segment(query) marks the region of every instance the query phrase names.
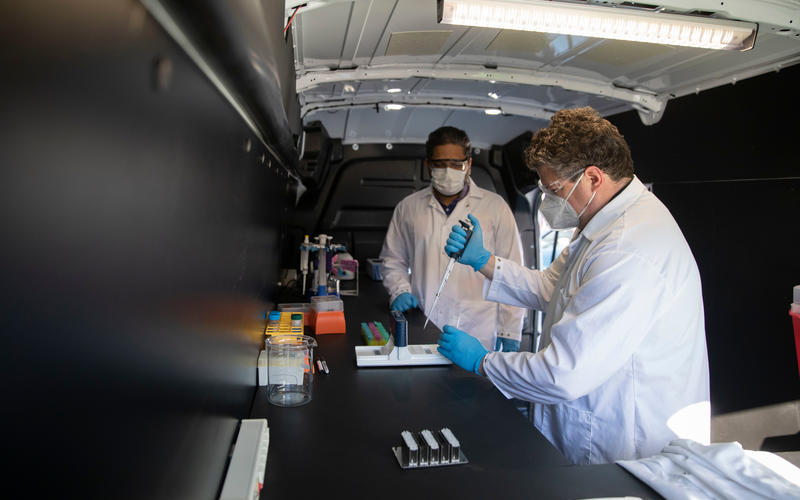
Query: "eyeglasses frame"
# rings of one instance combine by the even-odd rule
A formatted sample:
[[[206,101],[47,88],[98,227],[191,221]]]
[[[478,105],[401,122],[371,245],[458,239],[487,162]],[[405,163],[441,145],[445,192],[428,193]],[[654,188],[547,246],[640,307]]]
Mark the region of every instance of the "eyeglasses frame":
[[[427,166],[432,169],[446,168],[450,168],[454,170],[465,171],[470,161],[470,157],[467,157],[463,159],[450,159],[446,158],[440,159],[431,159],[427,158],[426,161]],[[444,166],[433,166],[437,162],[451,162]],[[454,162],[458,162],[462,165],[459,167],[453,167],[452,164]]]
[[[546,186],[543,185],[540,178],[537,182],[539,189],[542,193],[547,194],[554,196],[557,196],[557,193],[565,187],[563,183],[564,182],[568,181],[584,171],[592,165],[587,165],[567,177],[559,179],[551,183]],[[558,185],[559,187],[553,188],[554,185]]]

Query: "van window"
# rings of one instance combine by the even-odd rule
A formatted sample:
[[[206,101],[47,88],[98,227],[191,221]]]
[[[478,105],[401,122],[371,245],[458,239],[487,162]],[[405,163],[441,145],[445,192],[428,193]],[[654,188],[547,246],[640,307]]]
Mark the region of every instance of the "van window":
[[[538,240],[539,250],[536,252],[539,258],[538,269],[544,269],[548,267],[570,242],[575,228],[566,230],[555,230],[551,228],[541,213],[537,209],[536,216],[540,236]]]
[[[535,261],[530,264],[531,268],[542,270],[547,268],[571,241],[574,229],[564,230],[553,230],[538,210],[543,197],[543,193],[537,187],[525,195],[531,206],[533,220],[537,236],[534,240],[535,248]],[[539,342],[541,338],[543,321],[545,315],[543,311],[533,310],[531,318],[532,335],[530,352],[537,352],[539,348]]]
[[[531,268],[542,270],[547,268],[563,250],[569,243],[573,235],[574,229],[564,230],[555,230],[551,228],[543,216],[539,211],[539,207],[543,197],[542,193],[536,187],[525,195],[529,202],[532,210],[532,214],[534,224],[537,228],[535,242],[535,261],[530,264]]]

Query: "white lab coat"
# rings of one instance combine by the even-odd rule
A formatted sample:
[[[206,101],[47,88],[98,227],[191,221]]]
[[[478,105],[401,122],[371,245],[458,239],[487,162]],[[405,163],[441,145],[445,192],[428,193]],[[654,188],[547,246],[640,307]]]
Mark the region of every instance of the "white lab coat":
[[[635,176],[631,183],[596,214],[546,271],[531,270],[497,258],[492,282],[485,282],[487,299],[546,311],[540,350],[536,353],[489,353],[483,362],[486,374],[504,395],[535,402],[534,424],[573,464],[604,463],[655,455],[674,438],[688,438],[707,445],[710,437],[709,378],[700,277],[695,261],[681,231],[664,205]]]
[[[396,206],[382,249],[384,285],[390,295],[390,305],[402,292],[410,292],[420,300],[420,308],[428,314],[449,259],[444,252],[444,246],[452,227],[472,213],[481,223],[486,249],[515,263],[522,264],[522,249],[519,235],[513,215],[508,205],[499,195],[480,188],[470,179],[469,194],[459,202],[448,217],[429,187],[407,196]],[[459,327],[478,338],[487,349],[493,350],[497,335],[519,341],[525,309],[485,301],[482,293],[484,277],[470,267],[456,263],[430,320],[441,329],[446,324],[455,324],[454,317],[460,314]]]
[[[800,498],[800,469],[777,455],[768,452],[744,450],[738,442],[720,443],[709,445],[703,445],[687,439],[678,439],[673,441],[658,454],[642,459],[616,462],[621,466],[654,489],[665,498],[672,500],[708,500],[725,499],[748,500],[795,500]]]

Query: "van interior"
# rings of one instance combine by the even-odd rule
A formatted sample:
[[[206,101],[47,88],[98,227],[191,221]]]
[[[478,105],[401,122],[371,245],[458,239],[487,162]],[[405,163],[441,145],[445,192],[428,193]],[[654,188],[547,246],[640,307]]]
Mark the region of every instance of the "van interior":
[[[0,200],[3,238],[0,253],[5,444],[9,472],[27,491],[83,498],[219,498],[240,421],[251,416],[257,397],[256,361],[263,346],[265,314],[283,302],[299,301],[300,249],[304,236],[329,235],[359,263],[360,300],[385,291],[367,272],[366,262],[379,256],[394,208],[401,199],[430,185],[424,145],[430,131],[447,124],[465,130],[472,141],[472,180],[506,200],[518,224],[527,268],[545,269],[569,241],[570,233],[551,230],[538,214],[538,177],[525,164],[526,144],[557,110],[589,105],[617,126],[631,148],[637,175],[673,213],[696,259],[702,280],[711,382],[712,442],[740,441],[746,449],[772,451],[800,466],[800,355],[787,311],[800,278],[800,166],[797,153],[800,71],[800,3],[796,0],[668,0],[655,4],[613,0],[569,0],[546,2],[643,15],[674,15],[713,23],[729,21],[752,27],[751,49],[723,50],[440,22],[444,0],[260,0],[228,2],[205,0],[44,0],[6,3],[0,8],[2,94]],[[541,330],[541,315],[531,309],[524,320],[522,350],[531,351]],[[511,401],[522,420],[530,418],[528,402]],[[325,450],[334,468],[336,450]]]

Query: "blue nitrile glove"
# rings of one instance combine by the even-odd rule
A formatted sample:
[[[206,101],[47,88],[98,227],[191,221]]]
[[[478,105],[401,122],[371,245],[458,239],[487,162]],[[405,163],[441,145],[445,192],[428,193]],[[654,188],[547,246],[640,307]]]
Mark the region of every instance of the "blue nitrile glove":
[[[391,310],[396,311],[404,312],[412,308],[418,307],[419,303],[417,298],[412,294],[408,292],[404,292],[395,299],[391,306]]]
[[[466,232],[460,225],[454,225],[446,243],[445,252],[449,257],[463,249],[465,250],[458,262],[466,265],[470,265],[475,271],[479,271],[491,257],[491,253],[484,249],[482,230],[477,218],[469,214],[468,217],[473,225],[473,234],[467,243]],[[466,241],[466,249],[464,246]]]
[[[520,347],[520,341],[508,338],[501,337],[497,337],[494,351],[511,352],[517,352]]]
[[[445,325],[443,332],[438,341],[439,346],[438,351],[463,369],[479,374],[479,368],[484,357],[488,352],[476,338],[461,330],[449,325]]]

